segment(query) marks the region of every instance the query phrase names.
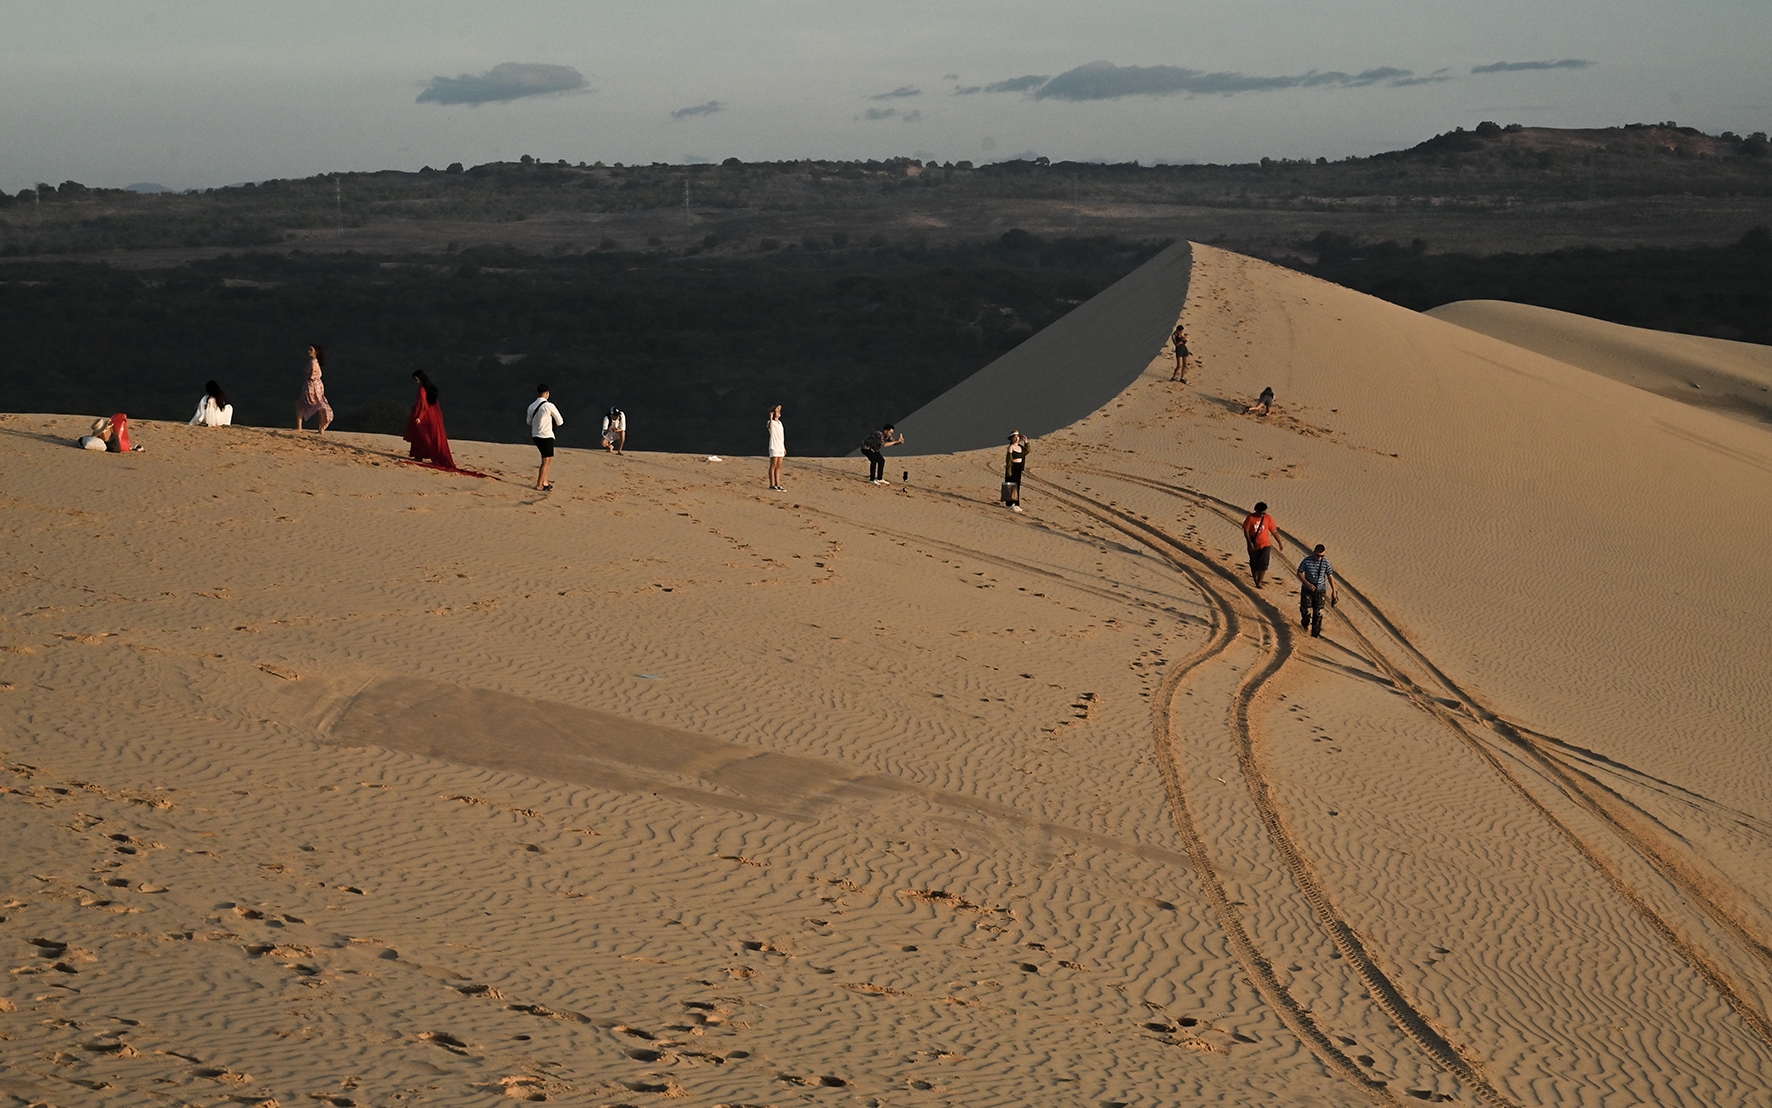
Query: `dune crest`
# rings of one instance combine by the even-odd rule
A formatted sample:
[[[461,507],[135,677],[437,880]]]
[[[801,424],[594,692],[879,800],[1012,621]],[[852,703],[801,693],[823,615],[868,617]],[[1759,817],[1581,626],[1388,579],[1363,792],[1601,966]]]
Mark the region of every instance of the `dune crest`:
[[[1536,306],[1489,300],[1473,300],[1444,305],[1425,314],[1683,403],[1735,413],[1763,422],[1772,422],[1772,347],[1756,344],[1631,327]]]

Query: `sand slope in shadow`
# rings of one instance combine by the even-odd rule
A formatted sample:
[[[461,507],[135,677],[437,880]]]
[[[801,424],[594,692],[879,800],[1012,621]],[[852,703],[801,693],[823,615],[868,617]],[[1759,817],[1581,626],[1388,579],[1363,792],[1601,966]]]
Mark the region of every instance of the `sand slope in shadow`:
[[[1191,245],[1184,241],[1173,244],[1137,270],[901,421],[908,456],[950,453],[999,445],[1013,429],[1037,438],[1073,423],[1110,403],[1148,368],[1162,351],[1186,300],[1192,261]]]

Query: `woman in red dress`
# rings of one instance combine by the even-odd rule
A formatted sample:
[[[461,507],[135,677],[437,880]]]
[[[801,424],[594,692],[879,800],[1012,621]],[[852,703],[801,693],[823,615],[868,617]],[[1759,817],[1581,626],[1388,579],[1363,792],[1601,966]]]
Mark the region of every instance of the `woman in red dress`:
[[[411,444],[410,454],[413,458],[432,462],[449,469],[456,468],[448,442],[438,401],[438,389],[425,372],[421,370],[412,374],[419,388],[403,437]]]

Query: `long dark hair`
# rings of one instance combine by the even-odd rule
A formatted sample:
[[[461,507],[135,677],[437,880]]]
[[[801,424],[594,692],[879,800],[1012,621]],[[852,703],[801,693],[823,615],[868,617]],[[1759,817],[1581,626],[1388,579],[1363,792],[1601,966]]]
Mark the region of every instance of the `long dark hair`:
[[[434,405],[438,400],[439,391],[437,387],[423,370],[415,370],[412,377],[420,384],[426,395],[428,402]]]
[[[218,408],[224,408],[228,406],[229,402],[226,394],[215,380],[206,381],[205,390],[207,395],[213,398]]]
[[[311,343],[310,346],[313,352],[313,356],[317,362],[323,369],[325,365],[325,356],[323,348],[320,343]]]

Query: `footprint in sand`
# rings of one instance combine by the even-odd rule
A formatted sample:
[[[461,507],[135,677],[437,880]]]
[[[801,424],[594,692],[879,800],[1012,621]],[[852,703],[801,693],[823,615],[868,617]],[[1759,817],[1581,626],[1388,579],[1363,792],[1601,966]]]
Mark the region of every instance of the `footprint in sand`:
[[[424,1032],[417,1036],[418,1040],[439,1046],[448,1051],[459,1056],[466,1056],[468,1052],[467,1044],[452,1035],[445,1032]]]

